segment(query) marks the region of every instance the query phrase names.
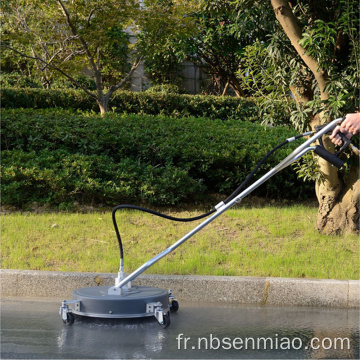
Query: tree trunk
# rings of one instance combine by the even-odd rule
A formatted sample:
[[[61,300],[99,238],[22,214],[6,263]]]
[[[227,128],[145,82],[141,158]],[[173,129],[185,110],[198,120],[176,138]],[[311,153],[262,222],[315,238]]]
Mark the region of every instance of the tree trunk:
[[[108,105],[109,99],[105,96],[101,96],[103,97],[99,100],[97,100],[99,107],[101,116],[104,117],[108,110]]]
[[[222,93],[222,96],[225,96],[227,92],[229,85],[229,80],[227,81]]]
[[[322,158],[318,158],[319,167],[323,178],[317,181],[315,186],[316,194],[319,204],[316,227],[321,232],[325,234],[331,235],[349,232],[359,232],[359,173],[358,158],[353,155],[354,165],[351,165],[349,171],[342,176],[336,168]],[[329,138],[324,138],[324,145],[328,151],[334,152],[334,146]],[[311,125],[315,127],[317,118],[315,118]]]
[[[319,204],[317,223],[317,229],[326,234],[338,234],[342,232],[359,231],[359,166],[351,166],[350,171],[346,179],[341,179],[336,168],[321,158],[318,159],[319,167],[323,176],[323,180],[316,182],[316,193]],[[325,89],[327,81],[327,75],[325,71],[320,68],[316,60],[305,52],[307,51],[298,43],[302,36],[302,32],[292,11],[286,0],[270,0],[277,18],[292,44],[302,59],[312,72],[319,86],[321,96],[321,100],[328,100],[329,96]],[[313,129],[316,125],[329,121],[322,112],[312,120],[311,125]],[[334,152],[334,146],[329,139],[325,139],[324,145],[328,151]],[[299,101],[296,95],[294,100]]]
[[[337,234],[351,232],[359,232],[359,194],[360,188],[359,169],[359,165],[352,165],[348,174],[345,179],[339,182],[338,186],[332,187],[327,186],[332,185],[331,181],[325,181],[324,184],[317,183],[316,188],[317,195],[319,202],[319,208],[317,222],[317,229],[324,234]]]
[[[245,94],[241,86],[239,81],[237,79],[233,74],[230,74],[228,81],[229,81],[230,85],[233,89],[237,97],[245,97]]]

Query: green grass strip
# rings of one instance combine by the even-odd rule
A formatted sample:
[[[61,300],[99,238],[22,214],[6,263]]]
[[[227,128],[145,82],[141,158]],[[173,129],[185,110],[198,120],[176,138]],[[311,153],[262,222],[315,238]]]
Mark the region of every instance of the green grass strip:
[[[319,234],[315,228],[316,208],[303,206],[269,207],[262,208],[241,208],[230,210],[214,221],[175,251],[147,270],[147,274],[178,274],[291,277],[296,278],[359,279],[359,240],[357,235],[327,236]],[[15,213],[2,216],[2,233],[1,250],[2,268],[19,269],[117,273],[119,260],[118,248],[110,212],[81,214],[77,213],[63,213],[25,214]],[[168,221],[143,213],[132,211],[121,211],[117,215],[125,253],[125,272],[132,271],[176,241],[193,228],[197,223],[180,223]],[[185,217],[194,216],[201,213],[183,211],[172,215]]]

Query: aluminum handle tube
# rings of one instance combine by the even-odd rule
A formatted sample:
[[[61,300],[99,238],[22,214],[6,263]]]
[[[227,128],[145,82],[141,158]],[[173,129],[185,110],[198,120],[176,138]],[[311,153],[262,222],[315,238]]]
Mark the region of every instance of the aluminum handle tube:
[[[318,132],[316,133],[310,138],[297,148],[281,162],[280,161],[279,165],[283,166],[282,169],[286,167],[296,160],[297,160],[296,155],[300,153],[303,150],[308,147],[313,143],[320,138],[325,134],[333,130],[336,126],[337,125],[342,122],[343,118],[339,118],[334,120],[328,124]]]
[[[272,169],[247,188],[228,203],[219,207],[215,213],[201,223],[179,240],[169,247],[145,263],[136,270],[120,281],[114,286],[109,288],[108,293],[110,295],[116,295],[120,294],[120,289],[129,282],[134,279],[162,258],[170,253],[186,241],[232,206],[239,202],[246,196],[277,173],[301,157],[307,152],[314,149],[314,146],[309,146],[326,133],[332,130],[343,119],[339,118],[330,123],[297,148],[289,155]]]

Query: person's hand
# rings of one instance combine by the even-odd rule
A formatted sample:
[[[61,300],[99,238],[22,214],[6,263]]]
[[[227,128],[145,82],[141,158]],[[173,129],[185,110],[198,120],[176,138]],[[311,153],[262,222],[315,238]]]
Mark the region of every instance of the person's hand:
[[[330,137],[331,140],[335,145],[340,146],[342,145],[342,140],[340,136],[338,134],[339,132],[343,134],[350,140],[353,135],[353,134],[344,129],[342,126],[337,126],[334,130]]]
[[[347,114],[344,121],[343,120],[342,124],[336,127],[330,137],[331,141],[336,145],[341,145],[342,141],[339,135],[337,134],[340,132],[342,133],[349,139],[360,131],[360,113],[353,113],[351,114]]]

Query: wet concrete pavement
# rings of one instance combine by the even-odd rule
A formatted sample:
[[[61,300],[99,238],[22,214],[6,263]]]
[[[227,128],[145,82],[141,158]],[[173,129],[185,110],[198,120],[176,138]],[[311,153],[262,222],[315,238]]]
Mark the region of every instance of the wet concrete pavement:
[[[44,299],[30,299],[4,298],[1,303],[1,359],[141,359],[145,358],[162,359],[205,358],[270,359],[309,359],[313,358],[342,359],[359,359],[359,309],[345,309],[302,307],[281,307],[252,305],[209,304],[181,302],[179,312],[171,314],[171,324],[167,329],[163,329],[154,318],[114,321],[77,319],[72,327],[64,325],[58,312],[62,300]]]

